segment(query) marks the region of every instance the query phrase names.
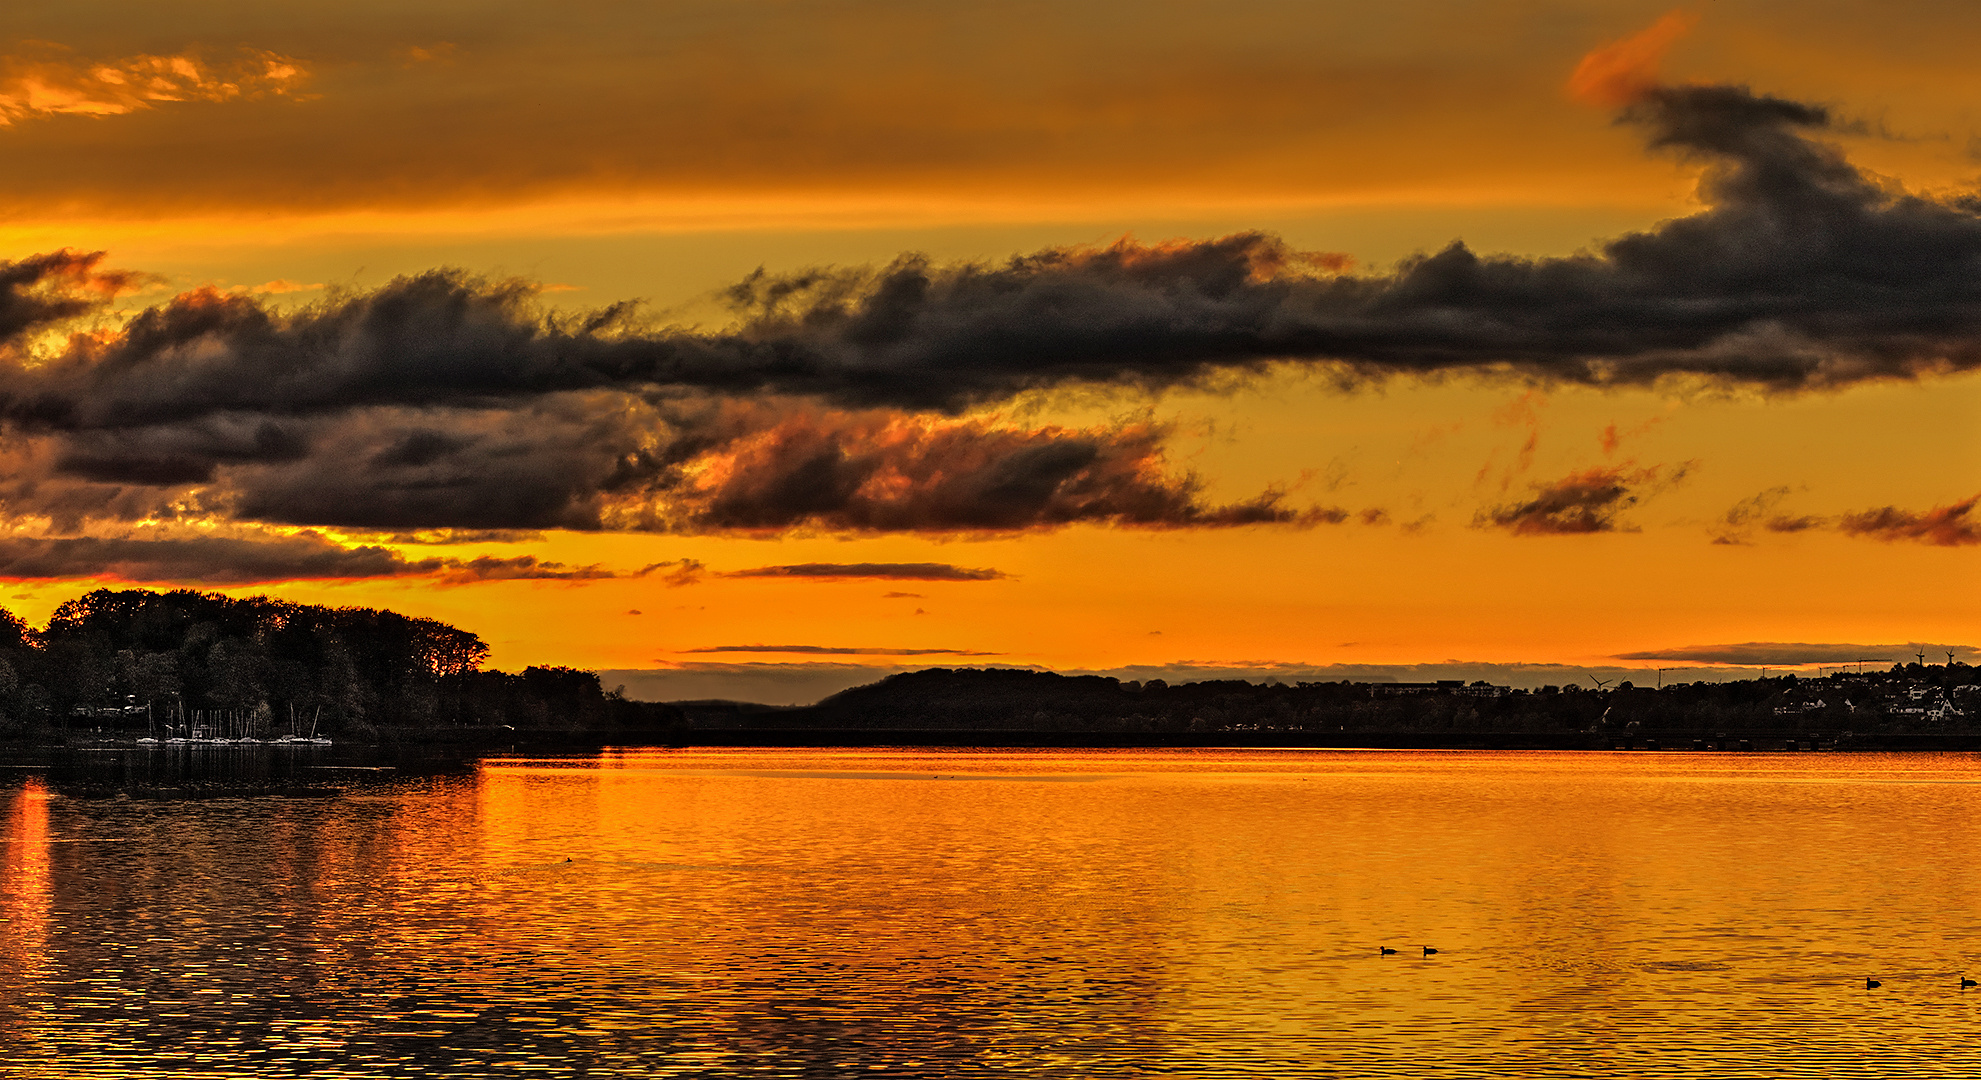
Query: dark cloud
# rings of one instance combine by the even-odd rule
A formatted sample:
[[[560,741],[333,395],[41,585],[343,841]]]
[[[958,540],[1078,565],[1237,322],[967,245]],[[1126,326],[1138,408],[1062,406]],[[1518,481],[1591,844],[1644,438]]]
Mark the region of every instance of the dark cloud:
[[[301,536],[261,540],[226,537],[197,537],[154,539],[75,537],[67,538],[0,538],[0,580],[95,578],[133,582],[232,585],[291,580],[393,577],[439,570],[439,566],[417,568],[389,549],[372,546],[346,548],[320,538]]]
[[[144,280],[146,275],[101,269],[104,252],[86,253],[64,250],[0,264],[0,346],[11,344],[30,333],[99,309],[115,294]]]
[[[598,565],[574,566],[552,561],[544,561],[531,556],[505,557],[480,556],[468,559],[430,559],[406,563],[411,572],[432,574],[441,584],[466,584],[486,581],[521,580],[588,581],[634,576],[605,569]]]
[[[1714,528],[1714,544],[1747,544],[1755,528],[1774,533],[1796,533],[1815,530],[1835,531],[1848,536],[1891,542],[1912,542],[1951,547],[1981,544],[1981,521],[1973,513],[1981,501],[1981,495],[1924,511],[1916,511],[1890,506],[1829,516],[1778,513],[1777,506],[1789,493],[1790,488],[1777,486],[1737,503]]]
[[[1950,505],[1938,506],[1924,512],[1909,511],[1890,506],[1842,515],[1837,528],[1848,535],[1887,541],[1911,541],[1941,546],[1963,546],[1981,544],[1981,521],[1972,516],[1977,504],[1981,504],[1981,494]]]
[[[1683,374],[1782,391],[1975,367],[1981,350],[1981,197],[1933,198],[1905,193],[1856,169],[1819,137],[1836,126],[1824,109],[1721,85],[1647,89],[1622,115],[1656,148],[1702,164],[1702,211],[1563,259],[1479,255],[1459,244],[1380,273],[1351,273],[1338,258],[1296,251],[1269,235],[1042,251],[997,264],[939,264],[913,255],[876,269],[754,275],[728,291],[738,321],[718,332],[652,326],[627,303],[569,315],[545,310],[531,285],[439,270],[287,310],[247,295],[192,291],[42,355],[29,348],[132,282],[71,251],[0,264],[0,419],[10,435],[0,493],[7,514],[46,516],[71,533],[86,523],[196,517],[393,532],[632,528],[689,532],[1002,532],[1087,523],[1139,529],[1341,522],[1344,509],[1291,506],[1277,489],[1231,503],[1209,499],[1199,477],[1167,466],[1157,424],[1025,428],[955,411],[1065,384],[1161,388],[1290,360],[1327,366],[1345,380],[1472,370],[1612,386]],[[1621,469],[1581,472],[1480,516],[1480,523],[1528,534],[1609,531],[1651,480]],[[1964,504],[1911,518],[1897,509],[1846,516],[1839,527],[1856,535],[1955,544],[1975,542]],[[1817,523],[1786,517],[1727,523],[1730,531]]]
[[[1891,663],[1903,660],[1910,661],[1922,650],[1930,655],[1937,649],[1942,657],[1950,648],[1959,656],[1975,657],[1979,651],[1970,646],[1917,646],[1913,644],[1872,644],[1751,642],[1739,644],[1692,646],[1619,654],[1617,660],[1666,660],[1727,665],[1784,667],[1817,664]]]
[[[93,578],[140,583],[239,585],[302,580],[336,580],[419,577],[447,586],[499,580],[583,581],[628,576],[593,565],[578,567],[528,556],[408,560],[390,549],[369,545],[348,548],[312,534],[257,538],[222,536],[140,537],[0,537],[0,580],[43,580]]]
[[[1621,522],[1619,515],[1658,488],[1683,479],[1688,467],[1635,469],[1625,466],[1591,468],[1553,481],[1533,485],[1533,498],[1484,510],[1475,520],[1476,525],[1503,528],[1519,535],[1552,535],[1631,531],[1631,527]]]
[[[1142,528],[1169,528],[1311,523],[1321,511],[1286,507],[1283,493],[1271,490],[1244,502],[1221,504],[1205,501],[1198,477],[1168,469],[1163,448],[1164,428],[1144,423],[1086,429],[1009,427],[983,420],[940,421],[888,413],[794,410],[728,439],[691,461],[694,469],[664,491],[671,529],[696,532],[771,531],[812,528],[836,531],[991,532],[1048,528],[1083,522]]]
[[[723,577],[746,578],[783,578],[832,581],[866,579],[931,581],[982,581],[1006,579],[1009,575],[992,568],[969,568],[940,563],[808,563],[802,564],[760,567],[723,573]],[[890,597],[919,596],[911,593],[888,593]]]
[[[614,394],[573,394],[524,402],[512,409],[369,409],[348,416],[307,420],[312,446],[309,455],[295,460],[266,460],[229,468],[220,479],[228,513],[243,519],[295,525],[322,525],[372,530],[445,529],[472,531],[566,529],[590,530],[639,523],[619,517],[629,506],[632,514],[651,496],[665,466],[651,457],[663,422],[648,409]]]
[[[680,587],[699,583],[705,575],[706,565],[697,559],[685,559],[661,562],[647,565],[634,576],[647,577],[666,570],[661,576],[661,580],[671,587]]]
[[[1018,531],[1087,522],[1137,528],[1209,527],[1339,521],[1342,510],[1292,507],[1278,490],[1230,504],[1206,500],[1199,477],[1167,467],[1162,426],[1133,422],[1082,429],[1011,427],[996,421],[822,409],[788,401],[729,402],[680,409],[657,407],[615,391],[557,394],[508,410],[370,408],[347,416],[285,420],[283,435],[216,420],[59,436],[60,454],[18,453],[0,469],[0,504],[15,514],[46,514],[73,532],[96,520],[138,520],[210,515],[283,525],[328,526],[430,542],[551,529],[643,529],[695,533],[786,530],[964,532]],[[262,460],[251,460],[255,446],[271,448]]]
[[[754,275],[729,290],[741,323],[719,333],[647,328],[625,304],[560,318],[537,308],[532,286],[437,270],[284,314],[247,297],[200,290],[136,315],[116,338],[76,344],[60,362],[11,371],[5,382],[5,414],[17,424],[66,430],[153,425],[233,412],[292,417],[369,406],[479,406],[562,391],[605,388],[813,396],[842,405],[954,409],[1068,381],[1163,386],[1283,359],[1335,362],[1366,375],[1493,368],[1596,384],[1644,382],[1686,372],[1787,389],[1972,366],[1981,358],[1981,287],[1971,269],[1981,257],[1981,202],[1906,194],[1863,174],[1815,135],[1833,126],[1826,110],[1725,85],[1655,88],[1623,114],[1654,146],[1703,163],[1703,211],[1565,259],[1478,255],[1458,244],[1380,275],[1335,272],[1339,263],[1256,233],[1198,242],[1041,251],[998,265],[941,265],[910,255],[883,269]],[[31,259],[0,272],[40,280]],[[45,322],[46,313],[0,327]]]
[[[388,534],[381,539],[396,545],[458,545],[492,543],[523,543],[540,542],[546,538],[543,532],[524,530],[493,530],[434,529]]]
[[[956,655],[961,656],[997,656],[1001,653],[957,649],[917,648],[839,647],[810,645],[723,645],[682,650],[683,654],[733,653],[868,656]]]

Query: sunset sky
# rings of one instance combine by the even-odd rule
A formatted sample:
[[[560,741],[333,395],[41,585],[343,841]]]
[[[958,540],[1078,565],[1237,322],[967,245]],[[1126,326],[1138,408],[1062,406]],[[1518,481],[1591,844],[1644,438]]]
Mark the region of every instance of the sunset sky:
[[[1502,3],[741,1],[267,4],[13,3],[0,45],[0,572],[10,609],[34,622],[90,587],[191,587],[430,615],[481,634],[496,666],[575,664],[645,697],[802,701],[906,667],[984,663],[1176,678],[1483,677],[1526,684],[1627,667],[1689,680],[1794,665],[1979,655],[1981,579],[1981,7],[1939,2]]]

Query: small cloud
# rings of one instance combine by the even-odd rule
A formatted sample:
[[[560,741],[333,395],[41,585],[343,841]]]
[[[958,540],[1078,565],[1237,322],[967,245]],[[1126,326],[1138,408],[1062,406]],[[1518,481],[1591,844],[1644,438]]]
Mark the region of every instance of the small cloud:
[[[407,45],[398,50],[397,54],[406,65],[451,62],[457,51],[456,43],[442,41],[426,45]]]
[[[1905,540],[1940,546],[1967,546],[1981,543],[1981,522],[1974,519],[1972,513],[1981,499],[1980,494],[1960,502],[1945,506],[1936,506],[1925,512],[1906,511],[1892,506],[1843,515],[1838,526],[1844,534],[1891,542]]]
[[[923,594],[899,591],[892,591],[882,594],[882,598],[894,599],[899,598],[910,598],[919,599],[924,598]]]
[[[629,609],[626,614],[630,616],[639,616],[644,613],[639,609]]]
[[[1793,533],[1823,527],[1829,523],[1827,518],[1783,514],[1776,511],[1777,505],[1792,492],[1788,486],[1778,486],[1758,493],[1735,504],[1715,527],[1713,543],[1720,545],[1743,545],[1749,542],[1752,531],[1757,528],[1773,533]]]
[[[276,295],[308,291],[320,290],[325,287],[323,283],[304,284],[286,279],[275,279],[259,285],[245,287],[238,291],[256,295]]]
[[[700,560],[684,559],[653,563],[645,566],[635,576],[644,577],[652,575],[661,570],[672,567],[673,569],[661,576],[661,580],[670,587],[680,587],[700,583],[707,567]]]
[[[1665,416],[1654,416],[1643,422],[1625,430],[1619,430],[1616,424],[1612,423],[1606,426],[1599,435],[1598,440],[1605,456],[1613,456],[1624,441],[1634,439],[1644,435],[1661,425],[1665,420]]]
[[[1675,10],[1665,14],[1650,26],[1630,36],[1595,49],[1584,56],[1568,80],[1567,91],[1575,100],[1604,107],[1620,107],[1637,101],[1658,84],[1660,63],[1671,46],[1698,23],[1698,15]]]
[[[1553,481],[1533,485],[1535,496],[1527,501],[1495,507],[1481,512],[1475,520],[1477,526],[1503,528],[1517,535],[1568,535],[1635,530],[1619,520],[1620,513],[1654,492],[1645,490],[1647,485],[1664,486],[1681,481],[1689,470],[1688,464],[1667,469],[1662,466],[1633,470],[1626,466],[1590,468]]]
[[[1363,510],[1358,516],[1362,524],[1372,526],[1389,524],[1391,520],[1390,516],[1385,509],[1378,507],[1371,507]]]

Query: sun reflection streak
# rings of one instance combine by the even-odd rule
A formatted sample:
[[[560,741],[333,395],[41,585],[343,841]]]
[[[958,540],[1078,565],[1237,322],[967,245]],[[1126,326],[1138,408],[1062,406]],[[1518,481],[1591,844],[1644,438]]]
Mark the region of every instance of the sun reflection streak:
[[[50,855],[49,794],[41,778],[30,778],[14,797],[5,817],[5,832],[0,837],[0,1001],[22,1002],[27,985],[34,983],[45,963],[52,905]],[[22,1018],[19,1008],[0,1008],[0,1033],[12,1026],[7,1017]]]

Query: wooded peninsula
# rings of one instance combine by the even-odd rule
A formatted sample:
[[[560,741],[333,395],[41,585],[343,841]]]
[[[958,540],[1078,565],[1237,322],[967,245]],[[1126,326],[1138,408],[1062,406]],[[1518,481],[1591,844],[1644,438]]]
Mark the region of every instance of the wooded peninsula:
[[[477,635],[441,622],[370,608],[334,608],[292,603],[261,596],[238,598],[194,591],[98,590],[61,604],[40,630],[0,608],[0,736],[33,737],[83,733],[128,735],[218,725],[255,738],[306,731],[361,742],[444,741],[475,732],[590,732],[636,739],[680,728],[684,716],[670,705],[630,701],[604,690],[596,673],[565,667],[529,667],[517,674],[481,669],[490,649]]]

